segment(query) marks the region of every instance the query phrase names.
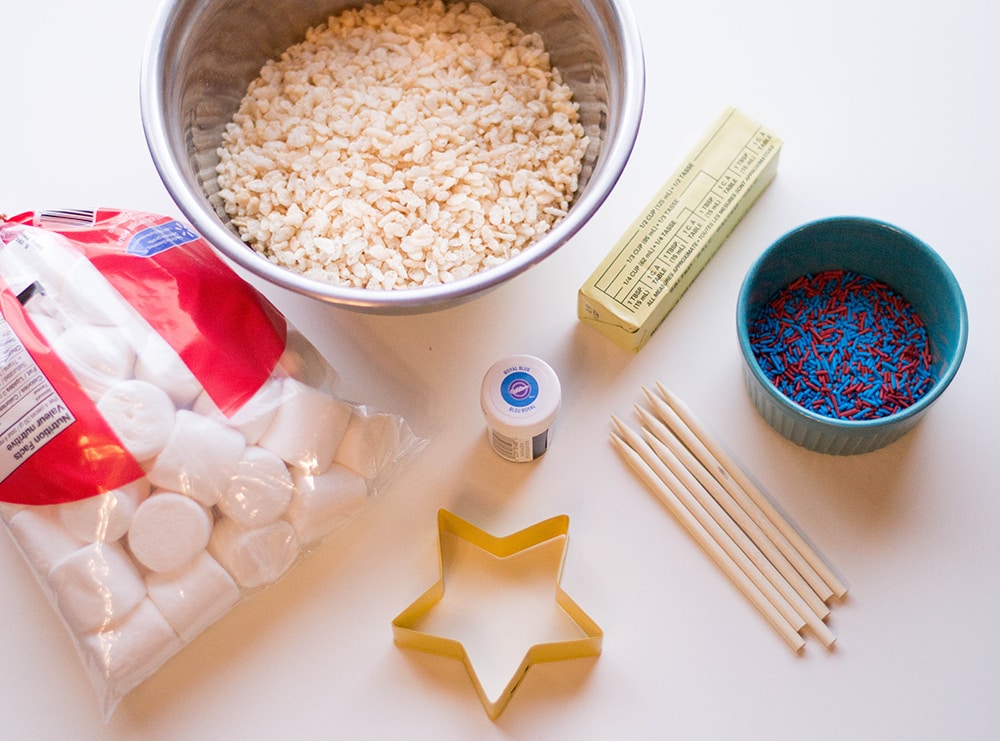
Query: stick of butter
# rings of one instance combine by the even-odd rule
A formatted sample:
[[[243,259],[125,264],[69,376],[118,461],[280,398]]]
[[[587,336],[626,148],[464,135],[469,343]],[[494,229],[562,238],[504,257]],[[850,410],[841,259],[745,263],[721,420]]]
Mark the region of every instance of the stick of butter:
[[[628,350],[640,350],[750,207],[775,176],[782,141],[775,134],[734,108],[727,109],[644,209],[578,292],[578,318],[599,330]]]

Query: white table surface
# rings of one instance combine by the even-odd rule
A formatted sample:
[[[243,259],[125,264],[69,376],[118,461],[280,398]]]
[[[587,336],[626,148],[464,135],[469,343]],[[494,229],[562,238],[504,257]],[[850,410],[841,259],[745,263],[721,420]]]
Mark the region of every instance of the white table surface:
[[[605,206],[565,249],[503,288],[457,309],[409,317],[380,317],[340,311],[266,286],[260,287],[337,367],[351,396],[402,414],[429,445],[351,528],[300,563],[283,581],[241,605],[125,699],[107,726],[69,638],[6,533],[0,537],[0,739],[529,738],[893,739],[994,737],[1000,716],[1000,578],[996,369],[1000,263],[995,219],[1000,157],[997,144],[1000,5],[983,0],[954,0],[944,5],[893,0],[844,0],[838,3],[744,2],[687,3],[632,0],[645,45],[648,95],[635,154]],[[733,316],[738,287],[751,262],[774,237],[807,220],[837,214],[876,216],[912,231],[935,247],[957,275],[968,303],[971,331],[965,362],[949,390],[913,432],[880,452],[846,458],[813,454],[782,439],[756,414],[742,384]],[[180,216],[153,168],[139,118],[138,73],[155,0],[73,2],[7,3],[0,51],[0,212],[105,205]],[[681,395],[824,554],[851,589],[828,621],[839,642],[831,653],[810,636],[804,653],[795,656],[623,464],[607,440],[611,414],[629,417],[643,385],[661,379]],[[500,536],[560,513],[570,516],[570,539],[561,585],[606,632],[601,657],[533,669],[498,722],[489,721],[459,663],[397,648],[389,622],[438,577],[436,512],[443,507]],[[785,137],[779,175],[640,354],[627,353],[575,319],[576,290],[678,161],[727,103],[736,105]],[[488,449],[478,405],[479,379],[495,358],[522,351],[544,357],[560,374],[565,398],[549,453],[532,465],[505,464]]]

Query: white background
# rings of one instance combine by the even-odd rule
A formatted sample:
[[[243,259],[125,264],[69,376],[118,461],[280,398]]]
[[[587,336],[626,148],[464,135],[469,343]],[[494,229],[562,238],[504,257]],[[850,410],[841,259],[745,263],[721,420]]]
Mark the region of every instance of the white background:
[[[350,529],[297,566],[284,580],[236,609],[125,699],[107,726],[67,635],[6,534],[0,533],[0,739],[520,738],[897,739],[996,737],[1000,680],[1000,522],[996,323],[1000,301],[996,220],[1000,158],[997,142],[1000,5],[984,0],[920,3],[901,0],[660,2],[632,0],[646,50],[647,96],[638,144],[620,182],[598,214],[562,251],[506,286],[464,306],[423,316],[379,317],[344,312],[264,286],[263,290],[339,369],[346,394],[402,414],[429,444]],[[912,231],[938,250],[964,287],[972,327],[966,359],[952,386],[913,432],[882,451],[846,459],[810,453],[777,436],[757,415],[742,385],[734,322],[736,292],[751,262],[777,235],[808,220],[838,214],[877,216]],[[152,0],[7,3],[0,45],[0,212],[106,205],[180,216],[154,170],[142,133],[138,97],[139,64],[156,3]],[[625,466],[607,441],[611,414],[630,417],[642,385],[663,380],[707,423],[834,566],[852,590],[829,619],[838,647],[829,653],[810,635],[804,653],[794,655]],[[396,648],[389,622],[438,576],[436,514],[442,506],[498,535],[561,513],[571,517],[563,587],[606,631],[602,656],[533,669],[498,722],[489,721],[459,663]],[[778,176],[641,353],[629,354],[575,319],[576,290],[685,153],[727,104],[734,104],[785,138]],[[565,400],[550,451],[534,465],[505,464],[488,449],[478,406],[479,379],[496,358],[517,351],[545,358],[561,376]]]

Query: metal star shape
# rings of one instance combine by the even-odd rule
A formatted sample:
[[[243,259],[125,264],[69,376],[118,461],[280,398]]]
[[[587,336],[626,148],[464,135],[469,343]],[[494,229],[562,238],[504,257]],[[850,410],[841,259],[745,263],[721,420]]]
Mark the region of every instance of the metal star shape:
[[[502,713],[532,664],[595,656],[600,654],[604,632],[565,592],[559,584],[567,541],[569,519],[565,515],[551,518],[504,537],[495,537],[443,509],[438,512],[440,551],[440,579],[392,621],[395,644],[462,661],[488,716],[495,721]],[[545,639],[529,645],[512,676],[497,694],[491,697],[474,665],[500,667],[513,646],[524,639],[511,628],[515,621],[533,620],[532,633]],[[549,594],[551,601],[525,610],[526,601],[517,596],[516,591]],[[477,647],[471,652],[461,637]],[[500,589],[483,585],[501,585]]]

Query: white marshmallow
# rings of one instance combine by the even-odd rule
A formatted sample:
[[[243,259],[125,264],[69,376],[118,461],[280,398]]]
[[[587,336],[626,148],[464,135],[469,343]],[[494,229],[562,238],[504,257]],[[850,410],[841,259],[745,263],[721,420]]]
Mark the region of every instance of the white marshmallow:
[[[58,355],[76,376],[82,388],[95,399],[117,383],[132,376],[135,365],[135,353],[126,335],[119,328],[93,325],[77,325],[69,327],[54,340],[53,346]]]
[[[178,408],[188,407],[202,390],[201,384],[183,361],[177,352],[156,332],[150,332],[145,338],[143,345],[138,349],[138,354],[135,364],[135,377],[148,382],[163,389],[171,398]]]
[[[281,382],[275,379],[268,379],[242,407],[229,417],[224,414],[206,392],[202,392],[193,403],[192,410],[222,424],[235,428],[243,434],[248,444],[256,444],[273,419],[281,398]]]
[[[86,260],[82,253],[66,242],[65,238],[46,229],[34,228],[25,232],[1,252],[3,273],[8,281],[15,278],[25,278],[29,280],[39,280],[48,291],[58,292],[62,291],[67,276],[74,265]]]
[[[131,306],[108,281],[104,275],[87,259],[76,261],[67,271],[67,278],[59,293],[60,302],[68,311],[82,322],[107,326],[115,326],[135,332],[139,321]]]
[[[357,515],[367,501],[368,491],[365,480],[356,472],[340,464],[334,464],[322,474],[312,475],[293,470],[295,491],[285,517],[293,526],[302,545],[307,545],[345,526]]]
[[[146,578],[147,589],[150,598],[183,641],[187,643],[225,614],[237,603],[241,594],[240,589],[223,567],[207,553],[202,553],[183,570],[170,573],[151,572]]]
[[[139,684],[182,648],[182,641],[149,599],[144,599],[118,623],[99,632],[82,637],[80,643],[87,667],[99,687],[107,687],[106,693],[108,697],[120,697]]]
[[[61,522],[57,506],[28,506],[11,516],[8,525],[19,548],[26,559],[38,575],[47,578],[53,567],[69,555],[85,545],[85,541],[72,534]]]
[[[228,484],[245,449],[245,440],[240,433],[193,412],[181,409],[177,412],[170,438],[162,452],[153,460],[147,471],[148,478],[156,486],[185,494],[207,506],[215,506]]]
[[[44,313],[29,311],[28,316],[35,325],[39,332],[51,345],[59,335],[61,335],[65,328],[60,320]]]
[[[282,384],[281,403],[274,418],[258,444],[276,454],[289,464],[311,473],[322,473],[332,462],[334,454],[346,430],[352,411],[349,405],[292,378],[285,378]]]
[[[138,571],[121,546],[116,543],[94,543],[77,550],[56,564],[49,573],[49,583],[59,610],[69,627],[78,634],[85,634],[115,623],[138,605],[146,595],[145,585]]]
[[[257,527],[274,522],[285,512],[292,497],[293,487],[292,478],[284,462],[272,452],[256,446],[247,446],[236,470],[218,504],[219,508],[226,516],[247,527]]]
[[[179,493],[162,491],[154,493],[136,508],[128,534],[128,545],[133,556],[145,567],[156,572],[171,572],[185,567],[206,549],[212,530],[212,518],[207,509],[193,499]]]
[[[135,379],[130,379],[116,384],[101,397],[97,404],[98,409],[127,450],[139,461],[147,461],[161,452],[168,442],[173,428],[176,410],[173,401],[162,389],[147,382]]]
[[[353,415],[334,457],[334,462],[347,466],[369,480],[374,478],[395,456],[400,443],[400,427],[398,421],[390,415],[379,413],[367,414],[357,411]]]
[[[229,573],[241,587],[250,589],[270,584],[282,576],[290,567],[298,555],[299,546],[294,529],[288,522],[281,520],[259,528],[246,529],[231,519],[224,518],[216,523],[208,548],[209,552]]]
[[[86,542],[115,541],[124,536],[130,525],[134,514],[139,504],[149,496],[150,486],[147,479],[140,478],[120,488],[91,497],[58,505],[59,516],[64,526],[75,536]]]

